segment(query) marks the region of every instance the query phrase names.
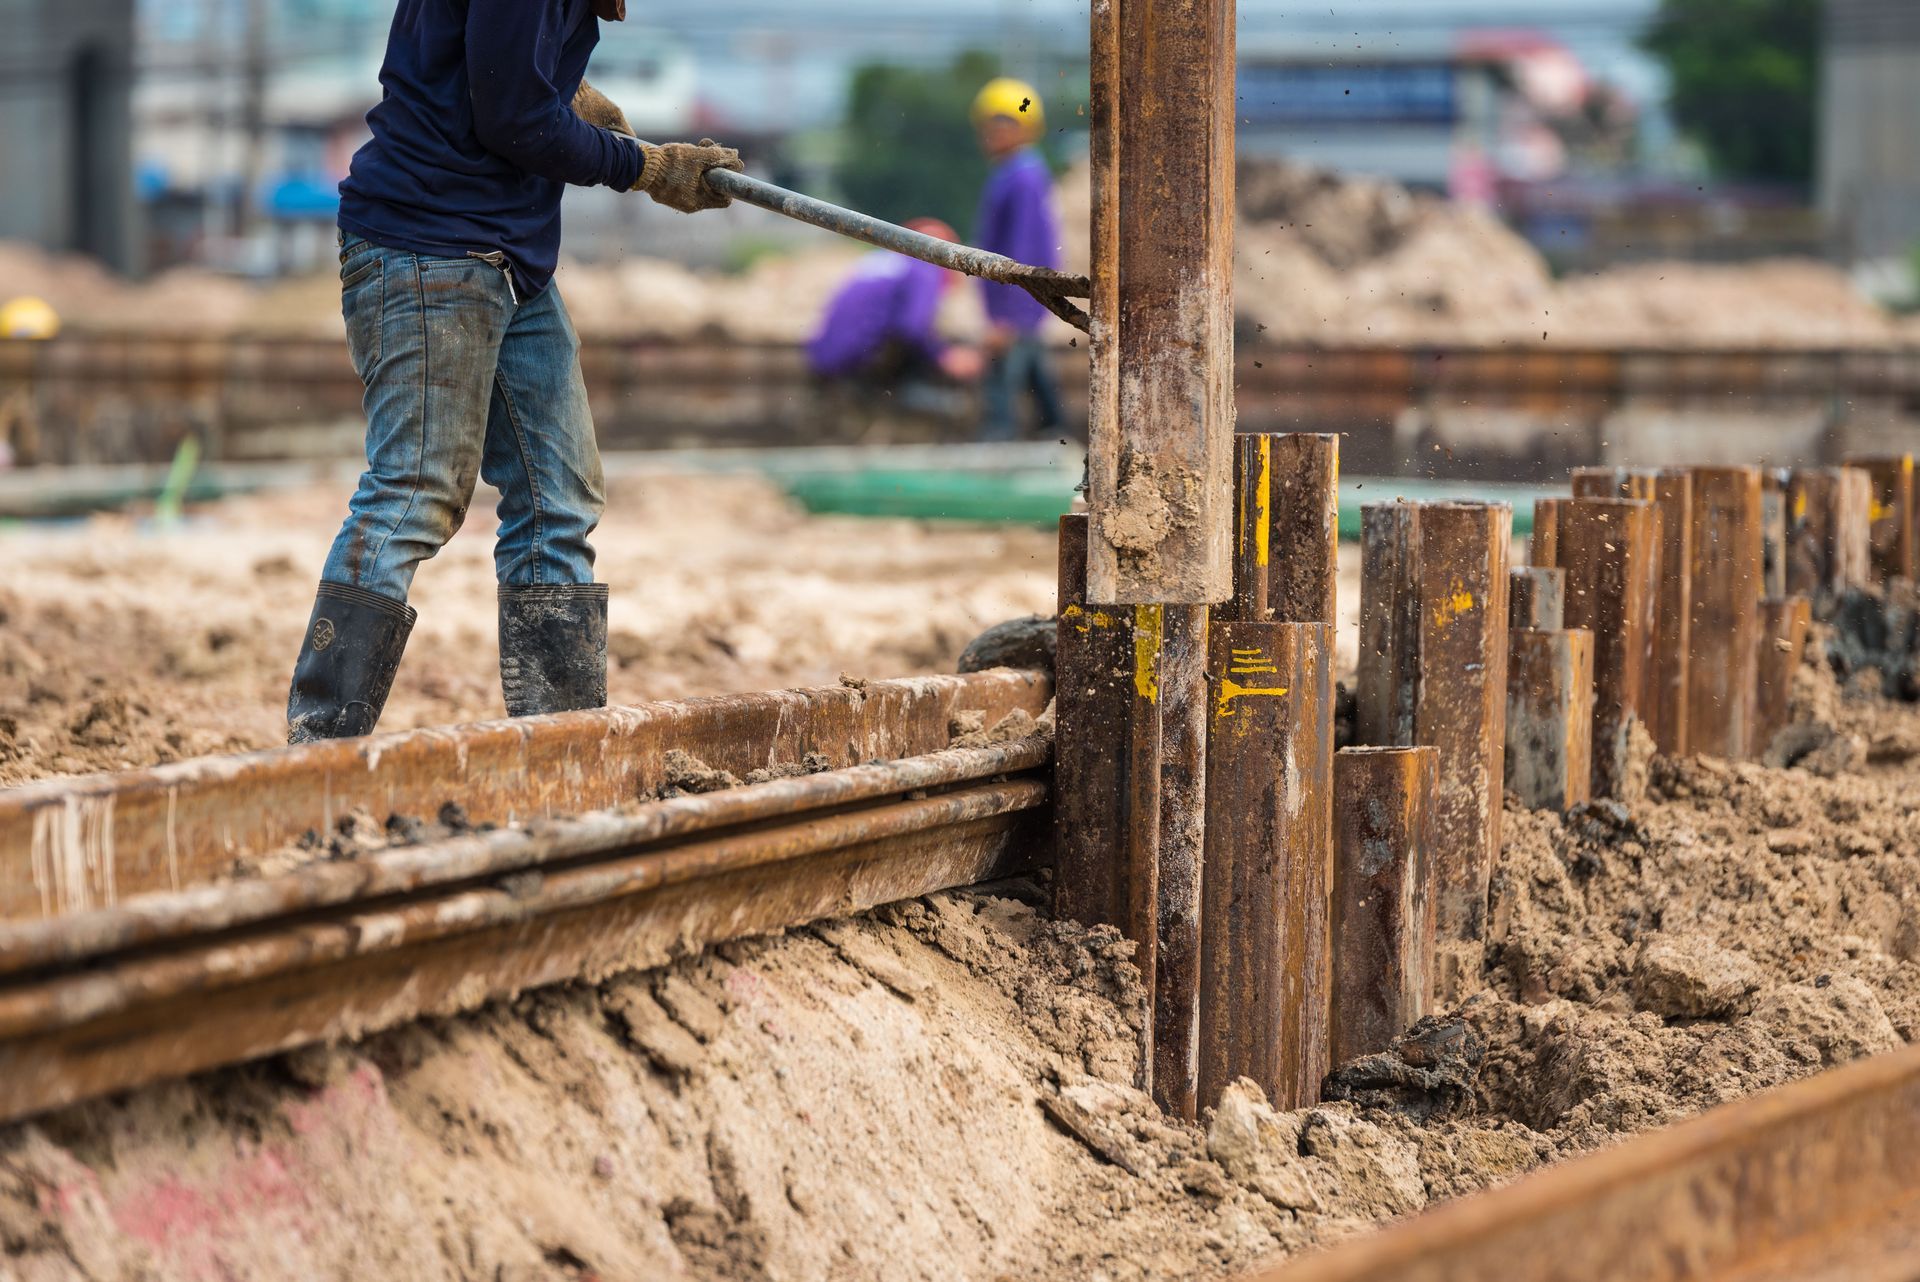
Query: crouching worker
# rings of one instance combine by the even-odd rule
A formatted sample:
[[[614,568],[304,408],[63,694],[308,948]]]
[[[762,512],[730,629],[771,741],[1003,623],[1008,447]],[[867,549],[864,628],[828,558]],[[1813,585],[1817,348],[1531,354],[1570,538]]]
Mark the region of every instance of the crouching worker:
[[[984,361],[975,349],[943,343],[936,329],[942,296],[962,278],[947,269],[884,250],[864,255],[848,280],[835,292],[806,351],[815,377],[865,394],[894,396],[907,410],[951,411],[955,385],[978,378]],[[958,241],[952,228],[938,219],[922,218],[905,224],[912,230],[950,242]]]
[[[496,553],[502,683],[507,711],[516,716],[605,705],[607,587],[594,581],[591,535],[603,509],[602,471],[570,320],[552,281],[560,245],[560,198],[567,183],[645,192],[661,204],[688,213],[728,204],[705,186],[709,169],[741,169],[737,152],[710,144],[641,145],[617,109],[582,83],[601,23],[624,18],[624,0],[399,0],[382,72],[383,98],[367,117],[373,138],[356,154],[340,190],[340,272],[349,352],[366,389],[367,464],[328,559],[291,682],[289,742],[366,734],[378,722],[416,614],[406,601],[416,568],[439,550],[463,522],[478,476],[501,492]]]

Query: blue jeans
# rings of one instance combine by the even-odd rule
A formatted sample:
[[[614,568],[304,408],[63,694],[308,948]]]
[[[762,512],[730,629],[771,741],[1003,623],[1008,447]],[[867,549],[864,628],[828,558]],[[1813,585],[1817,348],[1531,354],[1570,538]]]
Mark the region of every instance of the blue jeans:
[[[983,415],[978,438],[983,441],[1012,441],[1022,435],[1016,402],[1022,392],[1030,391],[1037,406],[1040,432],[1054,432],[1065,422],[1049,351],[1038,338],[1028,336],[1019,338],[991,362],[983,381]]]
[[[352,360],[365,386],[367,464],[321,576],[404,602],[418,564],[435,555],[461,526],[479,475],[501,492],[495,574],[502,585],[567,585],[593,582],[594,552],[588,540],[604,508],[603,475],[578,358],[578,339],[555,287],[521,303],[506,270],[489,257],[441,258],[384,248],[343,234],[340,254],[344,317]]]

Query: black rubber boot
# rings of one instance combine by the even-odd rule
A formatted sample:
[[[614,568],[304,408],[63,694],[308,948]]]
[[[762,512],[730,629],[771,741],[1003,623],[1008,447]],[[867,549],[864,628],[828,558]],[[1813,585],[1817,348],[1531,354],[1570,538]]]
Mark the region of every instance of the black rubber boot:
[[[289,744],[371,734],[381,715],[417,612],[403,602],[350,585],[323,581],[319,587],[313,612],[292,679],[288,706]]]
[[[604,584],[572,585],[500,586],[498,594],[502,689],[509,716],[523,716],[604,707],[606,703],[608,585]]]

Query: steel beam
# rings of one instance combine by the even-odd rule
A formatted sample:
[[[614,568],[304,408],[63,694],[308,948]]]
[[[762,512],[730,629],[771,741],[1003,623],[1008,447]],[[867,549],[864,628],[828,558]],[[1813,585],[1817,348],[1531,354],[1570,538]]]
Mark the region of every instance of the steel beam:
[[[1080,598],[1088,524],[1085,515],[1068,515],[1060,523],[1060,606],[1056,664],[1056,872],[1053,886],[1055,913],[1069,920],[1115,926],[1137,945],[1136,959],[1147,992],[1155,991],[1159,931],[1160,719],[1155,681],[1161,616],[1148,607],[1097,607]],[[1142,1085],[1150,1084],[1153,1021],[1147,1021],[1141,1061]]]
[[[1536,567],[1549,568],[1559,566],[1559,519],[1564,504],[1570,500],[1563,498],[1546,498],[1535,500],[1533,524],[1529,547],[1529,563]]]
[[[1761,647],[1759,654],[1754,755],[1764,756],[1776,735],[1788,724],[1794,677],[1802,665],[1811,624],[1811,602],[1805,597],[1763,599],[1760,608]]]
[[[1438,754],[1431,748],[1345,748],[1336,755],[1334,781],[1336,841],[1333,886],[1333,978],[1331,1060],[1335,1066],[1381,1050],[1428,1013],[1433,1000],[1436,909],[1428,863],[1431,799],[1438,782]]]
[[[1337,618],[1339,483],[1339,436],[1328,434],[1290,433],[1272,438],[1272,528],[1269,546],[1278,552],[1270,569],[1269,618],[1282,622],[1335,622]]]
[[[1513,569],[1510,573],[1509,625],[1514,630],[1557,630],[1564,627],[1566,579],[1565,571],[1558,568],[1528,566]]]
[[[1203,862],[1207,821],[1206,772],[1209,686],[1207,672],[1209,615],[1206,606],[1164,606],[1156,678],[1161,721],[1159,860],[1157,879],[1157,936],[1155,954],[1152,1093],[1165,1112],[1193,1120],[1198,1110],[1199,1022]]]
[[[1749,467],[1693,468],[1693,552],[1689,730],[1690,752],[1743,760],[1753,753],[1758,673],[1759,604],[1762,573],[1762,486],[1760,469]]]
[[[1222,623],[1211,628],[1207,810],[1201,953],[1199,1096],[1203,1106],[1217,1103],[1224,1088],[1239,1076],[1251,1077],[1282,1110],[1314,1103],[1328,1066],[1330,993],[1330,904],[1332,865],[1332,627],[1326,623]]]
[[[1787,591],[1789,580],[1787,565],[1789,556],[1790,528],[1787,493],[1789,470],[1781,468],[1767,467],[1761,469],[1761,536],[1762,542],[1760,591],[1763,597],[1783,596]]]
[[[1691,658],[1693,532],[1691,476],[1682,469],[1664,469],[1659,473],[1655,502],[1661,517],[1661,527],[1653,673],[1649,687],[1648,722],[1660,752],[1671,757],[1683,757],[1690,749],[1688,682]]]
[[[1847,459],[1848,465],[1867,471],[1872,478],[1873,502],[1871,513],[1871,558],[1874,577],[1879,583],[1898,576],[1911,580],[1920,577],[1920,519],[1915,513],[1916,483],[1913,454],[1886,456],[1861,456]]]
[[[1567,623],[1593,635],[1592,795],[1606,798],[1630,798],[1634,789],[1629,778],[1635,729],[1644,734],[1645,685],[1652,669],[1654,626],[1654,568],[1659,564],[1653,535],[1657,509],[1648,501],[1581,498],[1571,502],[1562,515],[1562,556],[1569,578]]]
[[[1232,0],[1096,0],[1092,9],[1090,141],[1093,194],[1093,353],[1088,496],[1092,517],[1089,601],[1101,604],[1205,604],[1225,602],[1232,593],[1233,297],[1235,6]]]
[[[1271,573],[1275,478],[1275,434],[1243,433],[1235,437],[1235,469],[1234,592],[1228,603],[1216,609],[1215,616],[1222,621],[1270,622],[1269,599]]]
[[[1420,508],[1415,504],[1399,502],[1363,506],[1360,643],[1356,693],[1356,738],[1366,746],[1412,746],[1416,743],[1422,608],[1420,561]]]
[[[667,781],[666,755],[677,748],[736,776],[813,757],[835,767],[922,754],[948,746],[955,717],[976,712],[991,726],[1015,710],[1038,716],[1052,692],[1045,675],[1001,670],[958,677],[927,677],[840,687],[711,697],[373,736],[170,764],[149,769],[57,779],[0,792],[0,919],[34,918],[110,905],[138,894],[178,890],[226,878],[235,859],[275,851],[311,833],[326,834],[350,811],[431,819],[450,798],[450,780],[471,822],[506,824],[621,805],[653,793]]]
[[[1506,735],[1505,788],[1529,808],[1562,811],[1591,797],[1594,702],[1594,648],[1592,632],[1581,630],[1515,630],[1510,633]]]
[[[1787,552],[1784,588],[1766,593],[1770,597],[1798,595],[1817,601],[1830,601],[1851,587],[1861,586],[1870,581],[1873,480],[1867,471],[1849,468],[1798,469],[1791,473],[1787,486]]]

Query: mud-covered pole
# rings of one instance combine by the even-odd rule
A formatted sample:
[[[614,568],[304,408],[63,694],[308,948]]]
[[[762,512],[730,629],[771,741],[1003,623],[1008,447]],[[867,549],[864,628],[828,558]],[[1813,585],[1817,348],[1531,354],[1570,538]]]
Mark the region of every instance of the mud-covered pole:
[[[1532,531],[1529,544],[1529,564],[1540,567],[1554,567],[1560,565],[1559,542],[1559,520],[1562,507],[1568,500],[1564,498],[1547,498],[1535,500]]]
[[[1758,679],[1757,668],[1762,569],[1762,483],[1760,469],[1752,467],[1701,467],[1693,469],[1693,552],[1689,730],[1691,752],[1742,760],[1752,752]]]
[[[1155,642],[1140,635],[1132,607],[1100,607],[1087,603],[1085,581],[1087,517],[1078,513],[1061,518],[1056,666],[1055,806],[1056,828],[1055,912],[1064,919],[1115,926],[1137,945],[1136,959],[1146,992],[1153,993],[1157,974],[1160,795],[1159,703],[1144,692],[1137,678],[1139,646]],[[1142,1087],[1151,1086],[1153,1018],[1145,1020],[1140,1062]]]
[[[1233,242],[1235,146],[1234,0],[1095,0],[1091,10],[1092,350],[1088,501],[1092,517],[1089,597],[1094,603],[1218,604],[1232,592],[1233,340]]]
[[[1788,723],[1793,680],[1803,661],[1812,619],[1811,603],[1806,597],[1771,598],[1761,601],[1759,670],[1754,755],[1764,757],[1776,736]]]
[[[1790,474],[1786,485],[1787,547],[1783,590],[1767,592],[1769,598],[1796,594],[1817,601],[1829,601],[1852,587],[1864,585],[1871,577],[1871,541],[1873,506],[1873,480],[1862,468],[1836,468],[1797,469]]]
[[[1528,566],[1513,569],[1510,573],[1509,626],[1516,630],[1557,630],[1564,626],[1565,608],[1566,572],[1560,568]]]
[[[1505,504],[1429,503],[1420,505],[1420,595],[1422,603],[1416,743],[1439,749],[1440,773],[1434,808],[1438,927],[1442,951],[1437,980],[1441,995],[1451,996],[1467,972],[1478,973],[1478,945],[1484,942],[1489,882],[1500,839],[1503,800],[1508,628],[1508,582],[1511,512]]]
[[[1650,739],[1657,745],[1661,731],[1662,710],[1652,695],[1658,681],[1658,649],[1662,620],[1662,578],[1669,532],[1668,507],[1660,503],[1661,475],[1657,470],[1620,468],[1577,468],[1570,477],[1574,498],[1619,499],[1640,501],[1652,504],[1651,553],[1641,563],[1650,622],[1644,646],[1639,648],[1642,666],[1639,681],[1641,695],[1638,716]]]
[[[1203,899],[1199,1093],[1202,1106],[1217,1103],[1225,1086],[1241,1075],[1256,1081],[1279,1109],[1314,1103],[1329,1065],[1331,836],[1332,828],[1332,626],[1324,624],[1221,622],[1210,628],[1206,836]]]
[[[1562,556],[1568,575],[1567,624],[1593,634],[1592,795],[1605,798],[1630,798],[1635,792],[1636,741],[1651,742],[1642,715],[1653,644],[1653,582],[1649,567],[1657,562],[1653,534],[1656,511],[1652,504],[1632,499],[1574,499],[1563,512]]]
[[[1846,464],[1868,472],[1872,486],[1870,538],[1872,571],[1875,581],[1883,583],[1896,576],[1911,580],[1920,576],[1920,521],[1915,516],[1915,471],[1913,454],[1850,457]]]
[[[1270,566],[1268,595],[1271,617],[1277,621],[1334,623],[1337,619],[1339,479],[1339,436],[1331,434],[1287,433],[1272,438],[1272,488],[1270,548],[1281,551]]]
[[[1395,502],[1363,506],[1360,638],[1356,694],[1356,737],[1361,744],[1373,746],[1415,746],[1420,666],[1421,595],[1420,508],[1412,503]]]
[[[1206,821],[1207,662],[1208,608],[1204,606],[1135,607],[1159,610],[1161,621],[1156,679],[1160,724],[1160,803],[1156,968],[1153,984],[1152,1092],[1162,1108],[1173,1115],[1193,1120],[1198,1108],[1200,959],[1202,920],[1202,878]]]
[[[1333,891],[1333,990],[1330,1038],[1332,1064],[1341,1064],[1385,1048],[1427,1013],[1433,1001],[1435,910],[1428,865],[1431,796],[1438,778],[1438,754],[1431,748],[1358,748],[1343,749],[1336,755],[1334,776],[1336,857]]]
[[[1761,571],[1760,590],[1763,597],[1783,596],[1787,591],[1791,524],[1787,491],[1789,472],[1783,468],[1767,467],[1761,469]]]
[[[1653,673],[1648,693],[1648,720],[1659,752],[1674,758],[1689,752],[1690,735],[1687,694],[1691,644],[1692,592],[1692,481],[1684,469],[1663,469],[1658,475],[1655,502],[1660,514],[1659,582],[1657,594]]]
[[[1584,630],[1516,630],[1510,632],[1506,735],[1505,786],[1526,808],[1562,811],[1591,797],[1594,707],[1594,647],[1592,633]]]

